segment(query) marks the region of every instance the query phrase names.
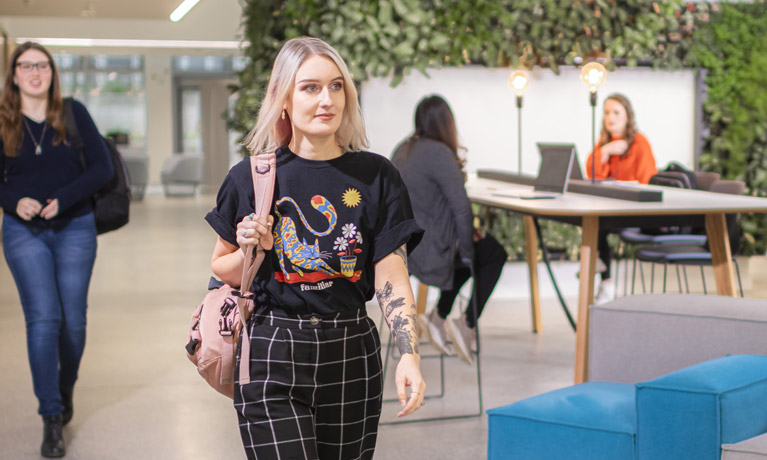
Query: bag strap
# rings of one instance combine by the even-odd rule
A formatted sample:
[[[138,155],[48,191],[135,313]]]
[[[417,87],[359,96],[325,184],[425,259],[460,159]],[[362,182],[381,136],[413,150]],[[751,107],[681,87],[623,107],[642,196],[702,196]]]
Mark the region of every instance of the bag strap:
[[[246,246],[245,251],[246,257],[244,262],[240,290],[241,294],[238,300],[238,307],[241,326],[241,354],[239,379],[240,385],[250,383],[250,378],[249,366],[250,344],[247,327],[247,321],[251,316],[254,303],[252,288],[252,283],[259,268],[265,257],[265,251],[273,248],[273,239],[272,232],[267,232],[254,247],[250,245]],[[276,176],[276,157],[274,153],[263,153],[250,157],[251,172],[253,182],[255,215],[265,217],[269,215],[273,200],[274,187]]]
[[[75,118],[72,106],[72,97],[65,97],[63,101],[65,116],[65,126],[66,132],[70,137],[74,147],[78,154],[81,165],[84,171],[87,169],[87,165],[84,154],[84,144],[80,135]]]

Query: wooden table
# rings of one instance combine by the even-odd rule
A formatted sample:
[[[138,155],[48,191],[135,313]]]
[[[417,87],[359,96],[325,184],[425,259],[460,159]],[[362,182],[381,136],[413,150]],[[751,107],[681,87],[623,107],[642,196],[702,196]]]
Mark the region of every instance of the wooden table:
[[[613,228],[684,225],[705,225],[707,233],[716,283],[717,295],[736,296],[735,278],[725,215],[729,213],[767,212],[767,198],[739,196],[684,189],[663,188],[637,185],[632,186],[663,190],[663,202],[635,202],[574,193],[568,193],[555,199],[530,200],[497,196],[497,192],[514,188],[527,189],[531,187],[506,182],[477,178],[467,182],[467,192],[472,202],[522,213],[524,221],[526,255],[530,276],[531,305],[534,331],[541,331],[540,304],[537,275],[537,236],[532,217],[543,217],[582,226],[582,236],[580,254],[580,280],[577,317],[575,367],[574,380],[576,384],[587,380],[588,370],[588,353],[589,307],[593,302],[594,278],[597,253],[597,237],[600,227]]]

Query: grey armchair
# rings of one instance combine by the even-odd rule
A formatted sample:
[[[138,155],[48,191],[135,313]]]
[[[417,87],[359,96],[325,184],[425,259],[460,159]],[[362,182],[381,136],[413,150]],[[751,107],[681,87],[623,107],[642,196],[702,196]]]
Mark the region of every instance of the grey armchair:
[[[182,154],[174,154],[164,161],[161,173],[161,178],[166,196],[194,196],[197,186],[202,182],[202,167],[203,159],[201,155],[197,154],[184,153]],[[184,191],[178,192],[179,189]]]
[[[133,149],[122,147],[118,147],[128,170],[131,183],[130,185],[131,189],[132,200],[137,201],[143,200],[148,180],[149,157],[145,152]]]

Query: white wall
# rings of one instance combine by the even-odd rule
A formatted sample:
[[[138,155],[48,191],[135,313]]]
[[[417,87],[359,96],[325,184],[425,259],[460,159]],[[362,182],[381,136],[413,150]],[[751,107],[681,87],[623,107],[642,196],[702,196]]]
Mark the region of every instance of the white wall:
[[[389,88],[389,78],[376,78],[364,83],[361,92],[362,108],[373,151],[389,157],[398,143],[412,132],[414,110],[419,98],[434,92],[442,95],[452,107],[456,120],[460,144],[468,149],[467,172],[479,169],[501,169],[517,172],[517,119],[516,96],[506,83],[510,70],[476,67],[429,70],[430,79],[415,71],[395,88]],[[674,159],[692,168],[694,164],[694,70],[659,71],[643,68],[622,68],[608,74],[606,82],[598,93],[596,117],[596,134],[598,138],[602,117],[602,105],[605,97],[614,92],[621,92],[629,98],[635,110],[638,129],[649,138],[659,168]],[[524,96],[522,114],[522,172],[536,175],[538,166],[537,142],[568,142],[576,144],[582,168],[591,149],[591,113],[588,90],[579,78],[579,68],[562,68],[559,77],[547,69],[535,69],[531,74],[531,82]]]

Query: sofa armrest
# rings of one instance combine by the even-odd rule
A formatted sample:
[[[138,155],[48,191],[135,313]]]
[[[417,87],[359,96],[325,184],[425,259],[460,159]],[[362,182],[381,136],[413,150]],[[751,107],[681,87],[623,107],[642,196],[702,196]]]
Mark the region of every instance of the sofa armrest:
[[[631,383],[652,379],[690,365],[731,354],[756,354],[767,355],[767,300],[698,295],[657,294],[624,297],[602,305],[591,307],[589,338],[589,380]]]

